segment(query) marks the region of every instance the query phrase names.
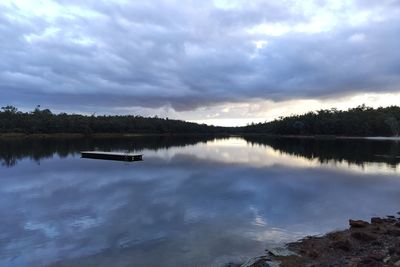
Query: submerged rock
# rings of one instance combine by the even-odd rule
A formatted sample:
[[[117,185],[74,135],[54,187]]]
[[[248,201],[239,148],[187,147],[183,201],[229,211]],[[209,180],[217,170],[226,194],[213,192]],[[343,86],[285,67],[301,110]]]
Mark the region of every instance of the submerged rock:
[[[293,256],[298,255],[292,251],[291,251],[286,247],[275,247],[277,248],[273,248],[266,251],[268,251],[270,255],[278,257],[281,256]]]
[[[246,262],[239,267],[268,267],[271,265],[268,265],[267,261],[268,257],[266,256],[257,256],[259,257],[252,258],[250,259]]]
[[[371,223],[374,224],[380,224],[384,222],[384,220],[382,218],[378,217],[372,217],[371,219]]]

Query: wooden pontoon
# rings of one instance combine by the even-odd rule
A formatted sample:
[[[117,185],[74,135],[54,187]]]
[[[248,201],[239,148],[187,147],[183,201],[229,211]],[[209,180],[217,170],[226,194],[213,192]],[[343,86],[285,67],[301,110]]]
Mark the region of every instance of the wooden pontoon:
[[[92,151],[81,151],[81,157],[84,158],[98,159],[105,160],[127,161],[142,161],[142,154],[134,154],[124,153],[112,152]]]

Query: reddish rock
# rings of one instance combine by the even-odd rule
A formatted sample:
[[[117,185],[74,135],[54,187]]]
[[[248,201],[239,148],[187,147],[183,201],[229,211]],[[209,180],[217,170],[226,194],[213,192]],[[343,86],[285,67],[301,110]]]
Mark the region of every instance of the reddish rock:
[[[368,226],[369,224],[368,222],[361,220],[351,220],[350,218],[349,223],[350,227],[355,228],[363,228]]]
[[[378,217],[372,217],[371,219],[371,223],[374,224],[380,224],[384,222],[384,220],[382,218]]]

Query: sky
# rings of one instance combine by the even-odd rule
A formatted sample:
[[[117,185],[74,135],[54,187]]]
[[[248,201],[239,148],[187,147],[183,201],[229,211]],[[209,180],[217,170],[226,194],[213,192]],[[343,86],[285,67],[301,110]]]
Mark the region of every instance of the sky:
[[[400,0],[293,0],[273,1],[205,0],[199,1],[157,0],[138,1],[118,0],[103,1],[95,0],[0,0],[0,106],[11,104],[24,111],[33,110],[37,104],[56,112],[70,112],[88,114],[128,114],[165,117],[218,125],[245,125],[252,122],[268,121],[278,117],[325,108],[347,109],[364,103],[374,107],[400,104]]]

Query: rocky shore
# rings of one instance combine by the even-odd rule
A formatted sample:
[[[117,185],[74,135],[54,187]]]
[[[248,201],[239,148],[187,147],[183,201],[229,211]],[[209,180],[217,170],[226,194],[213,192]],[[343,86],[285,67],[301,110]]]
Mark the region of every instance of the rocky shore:
[[[399,216],[388,216],[384,218],[375,217],[371,218],[370,222],[359,220],[349,220],[349,229],[341,231],[329,233],[321,237],[317,236],[307,237],[299,241],[287,244],[285,247],[268,250],[266,255],[251,259],[247,262],[241,265],[236,265],[243,267],[273,267],[280,266],[284,267],[313,266],[317,267],[330,266],[343,266],[356,267],[367,266],[371,267],[390,266],[400,266],[400,220]]]

